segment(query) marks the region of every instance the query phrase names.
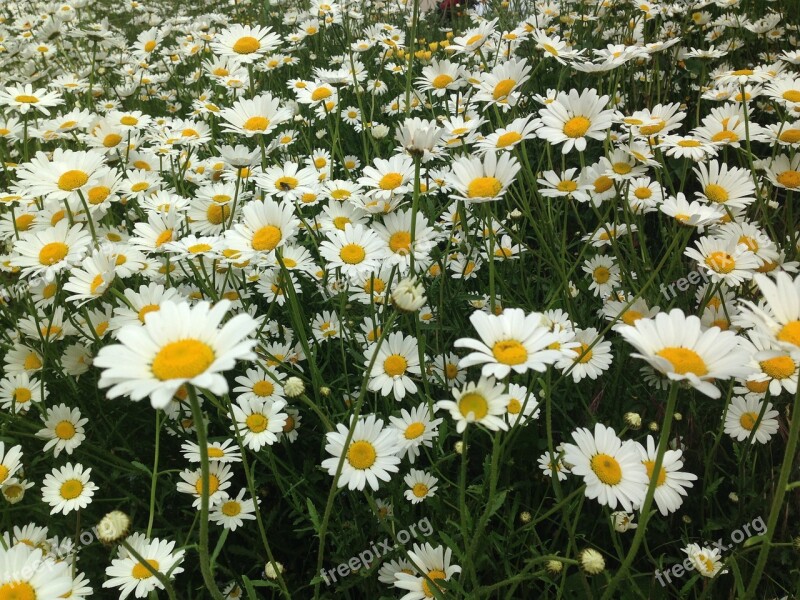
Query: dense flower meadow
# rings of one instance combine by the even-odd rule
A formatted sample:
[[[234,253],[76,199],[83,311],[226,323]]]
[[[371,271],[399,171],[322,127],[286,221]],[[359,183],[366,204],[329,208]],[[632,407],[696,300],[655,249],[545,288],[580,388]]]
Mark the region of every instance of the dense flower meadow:
[[[800,589],[800,391],[800,20],[791,0],[512,0],[439,7],[427,0],[212,2],[11,0],[0,7],[0,600],[54,600],[59,598],[282,599],[328,598],[789,599]]]

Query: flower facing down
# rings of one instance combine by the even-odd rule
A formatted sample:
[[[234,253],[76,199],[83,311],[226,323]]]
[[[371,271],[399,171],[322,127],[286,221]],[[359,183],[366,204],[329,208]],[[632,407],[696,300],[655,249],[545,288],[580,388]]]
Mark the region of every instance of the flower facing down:
[[[722,570],[722,563],[719,549],[710,549],[706,547],[702,547],[697,544],[691,543],[683,550],[688,556],[694,566],[700,574],[704,577],[712,578],[720,572],[728,572]]]
[[[369,415],[356,423],[348,444],[348,427],[343,424],[338,424],[336,430],[326,434],[327,442],[325,450],[333,457],[324,460],[321,464],[335,478],[343,453],[345,456],[338,481],[339,488],[347,485],[350,490],[363,490],[367,483],[373,491],[379,488],[379,480],[389,482],[391,473],[398,473],[400,460],[397,455],[400,450],[397,430],[393,428],[384,428],[384,422],[373,415]]]
[[[222,372],[233,368],[236,360],[256,358],[252,348],[256,342],[248,338],[255,330],[257,321],[247,314],[239,314],[220,327],[222,320],[230,305],[230,301],[224,300],[211,307],[206,301],[192,307],[187,303],[164,302],[159,311],[148,314],[144,326],[125,326],[116,334],[120,344],[103,347],[93,363],[103,369],[99,382],[101,388],[109,387],[108,396],[113,399],[124,394],[137,401],[149,395],[153,408],[165,408],[182,384],[190,383],[219,395],[228,392],[228,386]]]

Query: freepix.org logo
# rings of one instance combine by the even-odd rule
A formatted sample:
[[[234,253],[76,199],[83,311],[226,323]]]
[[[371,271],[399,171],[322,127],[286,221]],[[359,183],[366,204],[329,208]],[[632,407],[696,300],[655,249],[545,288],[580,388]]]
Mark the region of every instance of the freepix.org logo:
[[[384,557],[399,546],[394,544],[390,538],[386,538],[376,543],[372,543],[370,547],[335,567],[327,570],[322,569],[320,574],[328,587],[337,581],[337,576],[342,579],[361,568],[368,568],[375,560]],[[408,543],[413,537],[417,537],[417,532],[427,538],[433,531],[430,520],[426,517],[406,529],[400,530],[396,535],[397,542],[401,545]]]

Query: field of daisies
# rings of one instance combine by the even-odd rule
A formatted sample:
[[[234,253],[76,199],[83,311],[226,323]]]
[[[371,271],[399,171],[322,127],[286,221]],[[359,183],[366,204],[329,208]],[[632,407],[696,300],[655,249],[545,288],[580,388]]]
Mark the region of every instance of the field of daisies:
[[[277,599],[792,599],[800,588],[800,20],[794,0],[510,0],[439,7],[429,0],[101,1],[8,0],[0,9],[0,600],[55,600],[60,598]]]

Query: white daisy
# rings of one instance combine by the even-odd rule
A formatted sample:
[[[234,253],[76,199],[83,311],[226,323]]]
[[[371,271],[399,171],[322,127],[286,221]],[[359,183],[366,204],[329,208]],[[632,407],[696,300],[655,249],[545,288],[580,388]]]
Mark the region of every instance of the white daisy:
[[[80,463],[68,464],[60,468],[54,468],[50,474],[46,475],[42,485],[42,500],[53,508],[50,514],[61,513],[66,514],[72,511],[84,508],[91,503],[94,493],[98,488],[89,478],[91,474],[92,468],[85,469]]]
[[[456,422],[456,429],[458,433],[462,433],[470,423],[479,423],[492,431],[507,430],[508,426],[503,419],[509,400],[508,395],[504,393],[503,386],[496,383],[494,378],[482,376],[478,382],[469,382],[462,390],[454,387],[451,391],[455,400],[446,400],[438,401],[435,405],[436,410],[448,410],[451,416]]]

